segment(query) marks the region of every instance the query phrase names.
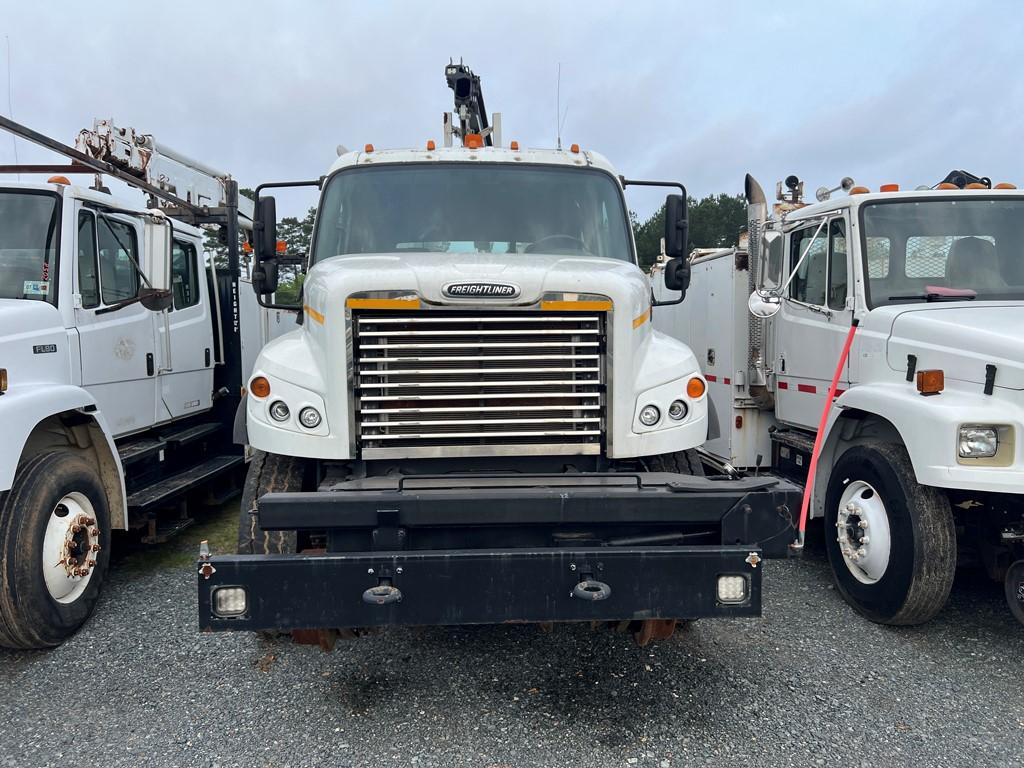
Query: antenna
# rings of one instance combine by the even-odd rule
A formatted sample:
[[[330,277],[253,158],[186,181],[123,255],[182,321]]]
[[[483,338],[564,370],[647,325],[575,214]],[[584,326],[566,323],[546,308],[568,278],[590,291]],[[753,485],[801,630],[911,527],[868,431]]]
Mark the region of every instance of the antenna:
[[[13,120],[12,91],[11,50],[9,36],[5,34],[7,61],[7,65],[8,117]],[[14,155],[15,165],[19,165],[17,142],[16,136],[12,132],[12,144]],[[20,182],[20,173],[18,173],[17,178]]]
[[[561,120],[560,97],[560,88],[561,64],[559,61],[557,69],[556,90],[556,146],[558,150],[562,150],[561,135]]]

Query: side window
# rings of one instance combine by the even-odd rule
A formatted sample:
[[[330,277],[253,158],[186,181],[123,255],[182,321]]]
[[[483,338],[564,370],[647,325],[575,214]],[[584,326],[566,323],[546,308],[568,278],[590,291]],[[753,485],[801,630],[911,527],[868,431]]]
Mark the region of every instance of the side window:
[[[173,297],[173,305],[175,310],[193,306],[199,303],[199,281],[196,249],[193,244],[174,240],[172,247],[172,261],[171,270]]]
[[[797,301],[817,306],[824,306],[826,301],[828,240],[824,230],[814,239],[815,232],[819,230],[816,224],[792,234],[791,243],[790,268],[795,268],[808,245],[810,250],[790,284],[790,296]]]
[[[139,288],[138,264],[138,248],[136,230],[127,223],[100,216],[98,222],[99,269],[102,300],[104,304],[114,304],[136,296]]]
[[[83,308],[93,308],[99,306],[99,287],[97,267],[95,216],[89,211],[80,211],[78,222],[78,284]]]
[[[845,309],[848,287],[848,268],[846,228],[845,220],[836,220],[831,223],[829,228],[830,260],[828,307],[837,310]]]

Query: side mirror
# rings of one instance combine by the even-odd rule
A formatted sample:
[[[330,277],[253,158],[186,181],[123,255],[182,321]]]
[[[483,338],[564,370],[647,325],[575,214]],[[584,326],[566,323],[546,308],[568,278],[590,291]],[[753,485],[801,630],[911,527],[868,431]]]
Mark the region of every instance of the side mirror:
[[[684,257],[688,236],[688,222],[686,202],[682,195],[667,195],[665,207],[665,253],[669,260]]]
[[[691,276],[690,267],[689,263],[680,257],[670,259],[665,263],[664,272],[664,282],[667,289],[673,291],[680,291],[684,297],[689,285]]]
[[[278,289],[278,282],[276,201],[273,196],[259,198],[255,206],[253,226],[253,233],[255,264],[252,279],[253,288],[258,295],[271,295]]]
[[[783,234],[776,230],[768,230],[763,233],[760,252],[761,258],[758,279],[758,285],[763,290],[770,290],[778,288],[782,282],[783,260]]]
[[[160,211],[153,215],[145,217],[143,225],[143,253],[140,266],[145,279],[139,290],[139,301],[148,310],[158,312],[169,309],[173,303],[171,268],[172,228],[164,213]]]

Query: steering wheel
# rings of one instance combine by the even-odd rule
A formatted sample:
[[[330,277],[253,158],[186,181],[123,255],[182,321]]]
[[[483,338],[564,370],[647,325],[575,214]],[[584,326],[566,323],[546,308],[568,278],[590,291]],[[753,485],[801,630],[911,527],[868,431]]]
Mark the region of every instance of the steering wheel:
[[[544,237],[534,242],[525,249],[525,253],[587,253],[586,247],[583,241],[573,236],[558,234]]]

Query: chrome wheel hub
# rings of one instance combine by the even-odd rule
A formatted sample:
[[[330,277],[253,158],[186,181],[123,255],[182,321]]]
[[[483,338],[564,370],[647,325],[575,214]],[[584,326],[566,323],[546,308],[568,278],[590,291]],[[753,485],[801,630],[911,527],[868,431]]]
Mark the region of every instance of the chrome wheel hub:
[[[44,580],[49,594],[55,601],[66,604],[74,602],[85,592],[95,570],[100,549],[100,533],[92,504],[82,493],[73,492],[64,496],[51,511],[44,534],[42,560]]]
[[[836,526],[838,543],[846,566],[858,581],[867,584],[874,584],[883,576],[888,566],[891,546],[890,526],[884,503],[877,491],[867,482],[855,480],[847,486],[840,500]]]

